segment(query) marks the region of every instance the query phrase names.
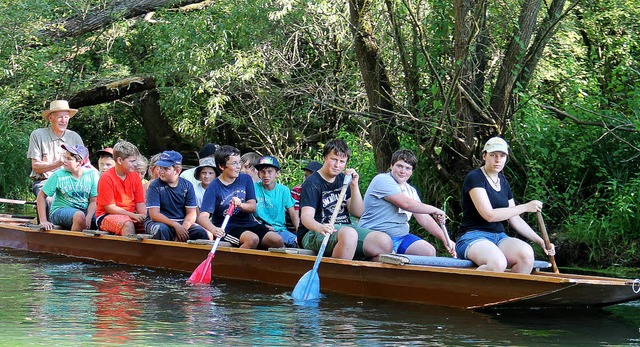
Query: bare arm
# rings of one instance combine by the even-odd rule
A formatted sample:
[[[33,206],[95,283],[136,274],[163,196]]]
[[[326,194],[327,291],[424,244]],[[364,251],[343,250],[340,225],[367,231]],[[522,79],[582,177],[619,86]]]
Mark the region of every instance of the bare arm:
[[[97,205],[96,206],[97,197],[90,197],[85,220],[86,227],[87,229],[91,227],[91,222],[96,211]]]
[[[200,212],[196,220],[196,222],[206,230],[211,233],[216,237],[221,238],[225,236],[225,231],[220,228],[216,227],[211,221],[211,214],[207,212]]]
[[[362,216],[364,209],[364,204],[362,195],[360,191],[358,183],[359,179],[359,174],[353,169],[347,169],[346,174],[352,174],[352,180],[350,184],[351,192],[351,196],[349,200],[347,200],[347,206],[349,213],[356,217]]]
[[[332,225],[326,224],[322,224],[316,221],[314,217],[315,213],[315,208],[308,206],[303,206],[301,212],[301,222],[305,227],[311,231],[317,232],[323,235],[333,233],[335,230]]]
[[[544,250],[546,249],[544,241],[524,220],[518,215],[508,219],[509,224],[521,235],[528,239],[537,244]],[[512,198],[509,202],[510,207],[515,206],[515,202]]]
[[[396,194],[390,195],[384,198],[387,201],[402,209],[413,213],[420,214],[432,214],[445,215],[444,211],[430,205],[422,203],[413,199],[402,193],[398,193]]]
[[[298,230],[299,224],[299,216],[295,208],[296,207],[291,206],[293,207],[288,208],[287,211],[289,215],[295,230]]]
[[[185,218],[182,224],[183,227],[188,230],[195,222],[197,217],[197,208],[193,207],[195,208],[186,208],[186,213]]]
[[[489,222],[499,222],[511,219],[512,217],[521,215],[522,213],[529,212],[536,212],[541,211],[542,205],[541,201],[533,200],[525,204],[515,205],[510,203],[509,207],[493,209],[488,196],[484,188],[472,188],[469,192],[471,198],[475,206],[482,218]]]
[[[31,159],[31,167],[34,172],[40,174],[50,171],[54,170],[62,166],[64,162],[61,158],[60,160],[53,162],[47,162],[36,159]]]
[[[110,204],[104,206],[106,212],[110,214],[119,214],[129,216],[131,219],[142,222],[144,220],[145,216],[145,215],[141,213],[137,213],[129,212],[122,208],[117,206],[116,204]],[[143,202],[142,204],[136,204],[136,210],[139,211],[138,205],[139,206],[140,205],[144,206]]]
[[[45,230],[49,230],[53,229],[54,225],[48,221],[48,217],[46,211],[47,204],[46,200],[47,196],[41,189],[37,196],[36,201],[37,210],[38,216],[40,223],[40,227]]]

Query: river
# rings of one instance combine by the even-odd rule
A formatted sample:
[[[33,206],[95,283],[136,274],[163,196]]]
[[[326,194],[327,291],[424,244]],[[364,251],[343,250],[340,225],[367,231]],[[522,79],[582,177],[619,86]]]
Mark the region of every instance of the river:
[[[193,286],[185,284],[189,274],[96,262],[53,255],[0,248],[0,337],[4,346],[28,345],[33,346],[101,346],[116,345],[141,346],[217,344],[239,346],[385,346],[464,345],[640,345],[640,302],[621,304],[609,308],[580,311],[510,310],[479,312],[358,298],[331,294],[324,297],[317,307],[295,306],[288,296],[290,289],[260,284],[215,278],[209,286]]]

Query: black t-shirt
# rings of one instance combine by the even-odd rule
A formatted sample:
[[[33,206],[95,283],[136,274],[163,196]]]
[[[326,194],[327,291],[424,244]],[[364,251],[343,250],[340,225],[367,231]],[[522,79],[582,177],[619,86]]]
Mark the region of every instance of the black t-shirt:
[[[481,216],[473,203],[469,193],[472,188],[481,188],[485,189],[491,204],[494,209],[508,207],[513,195],[509,184],[503,174],[499,172],[499,176],[501,191],[496,191],[487,180],[481,169],[478,168],[468,173],[464,181],[462,191],[462,207],[463,215],[460,227],[457,236],[458,238],[468,231],[474,230],[478,230],[497,233],[506,231],[503,222],[488,222]]]
[[[303,182],[300,199],[300,212],[306,206],[314,207],[315,211],[314,219],[321,224],[329,223],[339,196],[345,177],[343,173],[339,174],[332,183],[326,182],[318,172],[315,172]],[[347,224],[351,223],[346,201],[350,198],[350,188],[348,187],[344,198],[335,222],[335,224]],[[309,231],[301,222],[297,232],[298,244],[302,244],[303,236]]]

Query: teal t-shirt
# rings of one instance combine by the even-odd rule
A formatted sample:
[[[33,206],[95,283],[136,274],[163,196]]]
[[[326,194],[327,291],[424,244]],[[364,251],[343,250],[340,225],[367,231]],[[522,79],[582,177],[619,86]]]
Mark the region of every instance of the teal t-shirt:
[[[281,184],[277,183],[274,189],[270,190],[265,189],[261,182],[254,183],[256,199],[257,202],[255,216],[264,223],[272,226],[277,231],[283,231],[287,230],[285,217],[286,209],[294,206],[295,202],[291,196],[289,188]]]
[[[64,207],[70,207],[85,211],[88,207],[90,197],[96,197],[99,175],[98,170],[85,168],[82,175],[79,179],[74,178],[71,173],[63,169],[59,169],[54,172],[45,183],[42,189],[45,194],[54,198],[51,207],[50,214]]]

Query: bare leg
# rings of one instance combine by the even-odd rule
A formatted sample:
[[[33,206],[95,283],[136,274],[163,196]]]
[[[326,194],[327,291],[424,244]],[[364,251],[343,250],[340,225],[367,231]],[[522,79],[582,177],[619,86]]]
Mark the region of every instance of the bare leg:
[[[270,247],[279,248],[284,247],[284,242],[282,238],[278,233],[271,231],[267,233],[266,233],[261,242],[261,245],[266,248],[272,248]]]
[[[468,258],[478,265],[478,270],[502,272],[507,268],[507,259],[499,247],[493,243],[487,240],[480,240],[473,244],[468,248],[467,255]]]
[[[358,240],[358,236],[356,230],[350,227],[342,227],[337,233],[338,240],[336,245],[333,250],[332,257],[337,258],[350,260],[354,257],[357,245]]]
[[[76,211],[73,216],[71,230],[74,231],[81,231],[87,228],[86,223],[86,218],[85,214],[81,211]]]
[[[436,252],[435,248],[431,244],[424,240],[418,240],[409,246],[404,254],[414,255],[425,256],[435,256]]]
[[[250,231],[244,231],[239,238],[240,248],[256,249],[259,243],[259,239],[257,235],[254,233]]]
[[[385,233],[377,231],[371,231],[365,238],[363,245],[363,251],[366,257],[370,257],[372,261],[377,261],[380,254],[387,253],[391,253],[393,250],[393,243],[389,235]]]
[[[499,247],[506,256],[508,267],[510,267],[512,272],[530,274],[533,268],[534,254],[532,247],[528,243],[516,238],[508,238],[499,243]]]
[[[136,234],[135,226],[133,222],[130,221],[125,223],[122,229],[122,236],[132,235]]]

